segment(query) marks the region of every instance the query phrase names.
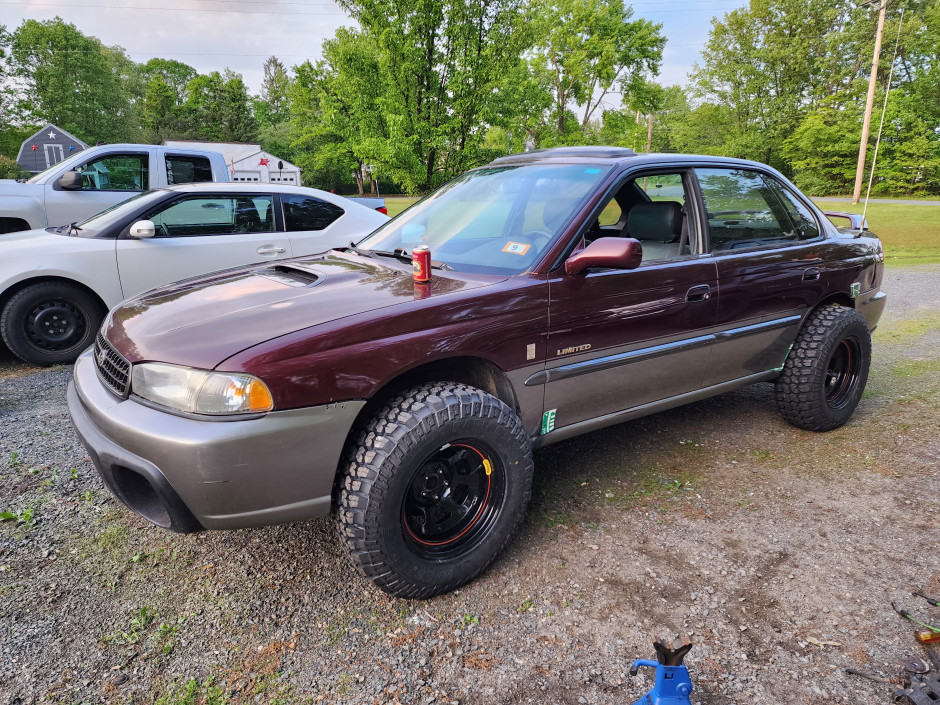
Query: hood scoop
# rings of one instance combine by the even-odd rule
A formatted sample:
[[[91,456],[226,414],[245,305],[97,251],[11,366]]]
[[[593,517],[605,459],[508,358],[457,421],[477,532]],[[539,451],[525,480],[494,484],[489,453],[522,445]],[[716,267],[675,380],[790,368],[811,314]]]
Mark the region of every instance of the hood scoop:
[[[255,270],[255,274],[289,286],[298,288],[315,286],[322,278],[308,269],[302,267],[291,265],[277,265]]]

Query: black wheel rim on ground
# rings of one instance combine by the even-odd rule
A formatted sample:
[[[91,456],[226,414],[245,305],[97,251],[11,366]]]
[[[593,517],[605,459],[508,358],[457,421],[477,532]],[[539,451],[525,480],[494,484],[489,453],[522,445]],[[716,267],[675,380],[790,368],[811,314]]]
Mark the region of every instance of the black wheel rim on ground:
[[[858,385],[861,356],[861,349],[857,340],[853,337],[847,337],[840,342],[832,353],[827,366],[825,381],[825,391],[827,404],[834,409],[842,408],[852,399]]]
[[[25,317],[24,328],[28,340],[35,347],[50,351],[61,351],[69,349],[79,343],[85,335],[86,321],[84,313],[76,306],[66,301],[56,299],[37,302]]]
[[[435,559],[451,558],[464,554],[482,542],[497,521],[505,492],[505,472],[496,454],[478,441],[459,440],[442,446],[420,463],[407,488],[402,504],[402,525],[407,545],[419,556]]]

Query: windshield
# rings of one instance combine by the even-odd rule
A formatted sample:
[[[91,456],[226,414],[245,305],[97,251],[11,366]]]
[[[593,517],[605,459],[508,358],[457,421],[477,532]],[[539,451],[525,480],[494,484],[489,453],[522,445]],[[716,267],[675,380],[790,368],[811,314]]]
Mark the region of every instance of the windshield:
[[[80,151],[72,156],[51,166],[45,170],[39,173],[27,180],[27,183],[36,183],[47,175],[53,170],[57,170],[67,165],[71,170],[72,165],[79,163],[84,158],[91,158],[85,153]]]
[[[81,228],[78,234],[84,237],[92,237],[97,233],[109,227],[127,216],[131,212],[161,199],[165,194],[166,190],[155,190],[135,195],[94,215],[87,219],[76,224]]]
[[[472,273],[519,274],[529,270],[554,240],[562,227],[577,210],[608,171],[608,166],[557,164],[534,164],[479,169],[458,177],[364,239],[358,246],[363,249],[382,251],[404,250],[409,256],[412,249],[423,244],[430,247],[432,262],[441,262],[457,271]]]

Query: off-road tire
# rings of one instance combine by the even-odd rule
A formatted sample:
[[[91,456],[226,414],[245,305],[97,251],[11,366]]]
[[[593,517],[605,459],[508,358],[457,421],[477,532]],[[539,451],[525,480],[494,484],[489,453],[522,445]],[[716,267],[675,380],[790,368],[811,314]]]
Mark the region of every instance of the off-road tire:
[[[531,494],[533,463],[530,443],[518,416],[503,401],[472,386],[440,381],[412,388],[391,399],[369,422],[348,455],[339,480],[336,501],[336,523],[340,540],[355,568],[385,592],[397,597],[424,599],[455,589],[479,576],[505,548],[523,516]],[[492,473],[486,472],[486,483],[503,482],[498,501],[492,500],[488,483],[486,498],[480,501],[478,519],[486,508],[486,519],[475,527],[470,539],[457,537],[469,544],[453,549],[456,555],[429,555],[414,540],[418,538],[410,529],[405,513],[418,481],[436,455],[457,448],[485,447]],[[433,550],[448,551],[449,540]]]
[[[27,362],[39,365],[49,365],[73,362],[81,352],[92,344],[105,312],[99,301],[81,287],[65,282],[41,282],[24,287],[7,301],[0,316],[0,334],[7,347],[17,356]],[[35,313],[44,307],[59,307],[69,318],[68,327],[63,327],[65,338],[59,343],[48,341],[46,346],[42,345],[43,338],[35,330]],[[33,331],[30,335],[31,317]]]
[[[862,395],[869,373],[871,354],[871,337],[865,318],[856,310],[838,305],[827,305],[812,313],[799,332],[775,386],[775,400],[779,411],[785,420],[796,427],[819,432],[835,429],[845,423],[854,411]]]

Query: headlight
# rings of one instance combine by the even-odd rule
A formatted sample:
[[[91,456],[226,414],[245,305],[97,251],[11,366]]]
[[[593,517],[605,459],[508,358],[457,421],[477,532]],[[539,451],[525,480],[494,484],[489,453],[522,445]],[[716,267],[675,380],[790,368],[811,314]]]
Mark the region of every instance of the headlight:
[[[259,379],[251,375],[240,373],[211,372],[161,363],[142,363],[133,366],[131,387],[134,394],[152,402],[184,412],[209,415],[224,415],[267,412],[273,408],[273,398],[267,386]]]

